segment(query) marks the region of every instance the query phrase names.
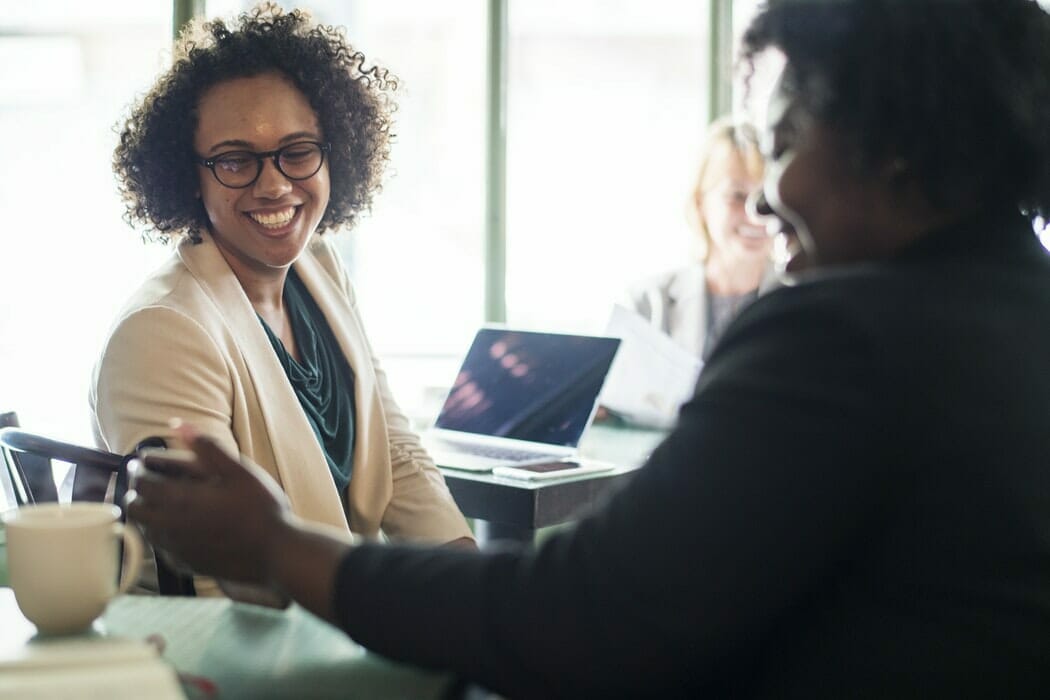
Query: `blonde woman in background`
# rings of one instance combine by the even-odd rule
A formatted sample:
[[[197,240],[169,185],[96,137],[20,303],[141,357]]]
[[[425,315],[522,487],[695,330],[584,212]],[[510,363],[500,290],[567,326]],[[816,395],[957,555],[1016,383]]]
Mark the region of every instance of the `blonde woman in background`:
[[[773,241],[761,223],[748,215],[745,206],[748,196],[760,187],[763,175],[763,164],[753,127],[723,117],[710,126],[700,159],[696,183],[690,202],[690,214],[698,234],[698,258],[690,264],[651,280],[630,295],[630,307],[697,357],[706,359],[721,334],[743,306],[755,299],[762,282],[770,273]]]

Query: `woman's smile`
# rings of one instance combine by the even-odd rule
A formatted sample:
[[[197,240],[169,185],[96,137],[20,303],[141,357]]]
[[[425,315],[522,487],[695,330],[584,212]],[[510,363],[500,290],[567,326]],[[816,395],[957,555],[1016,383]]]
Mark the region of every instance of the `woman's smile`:
[[[285,234],[293,229],[295,224],[298,223],[301,205],[291,205],[275,209],[271,208],[250,210],[245,213],[247,217],[253,221],[261,229],[264,234],[269,236]]]

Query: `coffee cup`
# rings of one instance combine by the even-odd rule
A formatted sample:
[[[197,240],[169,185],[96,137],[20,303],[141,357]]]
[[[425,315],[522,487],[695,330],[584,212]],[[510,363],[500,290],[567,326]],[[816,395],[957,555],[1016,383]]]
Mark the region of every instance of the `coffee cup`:
[[[9,581],[21,612],[44,634],[65,634],[85,630],[101,615],[110,599],[128,589],[137,579],[142,562],[142,542],[136,530],[119,522],[120,510],[113,504],[76,502],[67,504],[54,503],[30,505],[7,511],[0,516],[6,527]],[[118,584],[118,543],[123,538],[125,565]]]

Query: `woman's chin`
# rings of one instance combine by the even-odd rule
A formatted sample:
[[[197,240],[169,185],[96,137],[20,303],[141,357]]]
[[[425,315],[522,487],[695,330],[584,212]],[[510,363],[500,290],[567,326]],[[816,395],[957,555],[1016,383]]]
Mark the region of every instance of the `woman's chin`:
[[[794,231],[783,231],[778,234],[776,247],[777,251],[775,256],[778,262],[778,270],[784,273],[795,273],[811,267],[809,257]]]

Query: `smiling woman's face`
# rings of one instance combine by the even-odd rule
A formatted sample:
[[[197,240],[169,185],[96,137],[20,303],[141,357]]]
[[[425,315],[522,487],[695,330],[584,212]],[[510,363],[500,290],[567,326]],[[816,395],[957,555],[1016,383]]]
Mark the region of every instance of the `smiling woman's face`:
[[[863,176],[852,161],[850,144],[832,129],[813,118],[785,89],[782,74],[770,98],[763,149],[768,160],[762,192],[775,214],[786,222],[786,228],[793,230],[808,266],[832,265],[873,259],[884,252],[870,215],[874,201],[881,193],[872,178]]]
[[[730,265],[755,260],[768,261],[773,241],[766,233],[760,222],[751,217],[745,207],[746,197],[759,186],[761,179],[761,164],[753,150],[750,154],[752,158],[746,159],[745,154],[725,139],[714,146],[699,196],[698,213],[709,241],[708,261],[719,257]]]
[[[257,180],[250,186],[240,189],[229,188],[218,182],[208,168],[199,165],[200,193],[209,220],[212,237],[243,284],[246,274],[255,277],[280,276],[299,257],[324,214],[331,193],[327,161],[314,176],[301,180],[291,180],[278,171],[272,159],[267,157]],[[280,74],[268,73],[252,77],[238,78],[217,84],[202,94],[198,104],[198,124],[194,144],[197,154],[205,159],[233,151],[266,152],[300,141],[324,142],[317,117],[303,93]]]

